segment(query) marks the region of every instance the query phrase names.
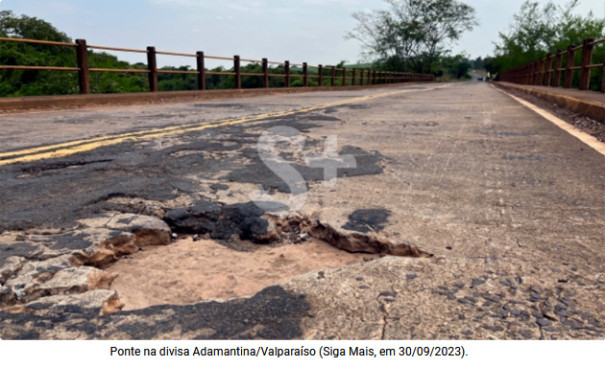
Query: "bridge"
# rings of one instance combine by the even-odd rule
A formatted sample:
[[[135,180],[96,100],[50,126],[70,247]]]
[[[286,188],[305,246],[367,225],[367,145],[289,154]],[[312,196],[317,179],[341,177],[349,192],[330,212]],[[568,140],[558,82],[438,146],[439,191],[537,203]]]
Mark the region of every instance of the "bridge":
[[[160,103],[162,92],[134,104],[95,95],[12,100],[12,104],[29,103],[28,112],[6,105],[0,120],[0,203],[0,335],[1,339],[117,338],[418,339],[602,339],[605,334],[605,259],[603,254],[605,219],[605,151],[603,121],[564,111],[537,97],[550,95],[586,111],[605,110],[603,93],[507,83],[456,83],[409,82],[307,90],[204,92],[207,97],[172,94],[169,103]],[[54,99],[61,108],[48,109]],[[86,100],[86,108],[72,108]]]

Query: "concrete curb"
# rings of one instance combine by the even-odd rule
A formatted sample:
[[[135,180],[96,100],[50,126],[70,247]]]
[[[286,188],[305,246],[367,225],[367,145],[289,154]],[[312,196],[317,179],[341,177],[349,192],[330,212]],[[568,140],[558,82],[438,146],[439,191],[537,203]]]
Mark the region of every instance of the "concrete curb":
[[[505,90],[513,90],[525,92],[544,100],[554,103],[564,108],[591,118],[601,123],[605,123],[605,94],[602,103],[597,101],[579,99],[575,97],[559,93],[558,94],[556,89],[547,91],[540,89],[533,88],[530,86],[520,85],[503,82],[495,82],[494,85]]]
[[[24,97],[8,98],[0,98],[0,113],[48,110],[75,109],[90,107],[111,106],[122,106],[142,104],[170,103],[229,98],[241,98],[258,96],[325,91],[375,89],[401,86],[413,84],[419,84],[419,82],[406,83],[384,84],[359,86],[335,87],[309,87],[287,88],[210,90],[200,91],[187,91],[130,93],[110,94],[73,95],[59,96]]]

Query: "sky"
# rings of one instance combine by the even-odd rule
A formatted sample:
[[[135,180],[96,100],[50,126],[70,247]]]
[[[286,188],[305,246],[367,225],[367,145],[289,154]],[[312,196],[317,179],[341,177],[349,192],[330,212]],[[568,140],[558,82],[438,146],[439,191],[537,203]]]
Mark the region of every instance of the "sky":
[[[206,55],[225,56],[230,57],[237,54],[244,58],[259,59],[264,57],[274,61],[307,62],[311,65],[329,65],[344,61],[354,63],[361,60],[361,44],[355,40],[346,40],[344,36],[355,27],[356,21],[351,17],[354,12],[389,8],[383,0],[222,0],[218,1],[194,0],[0,0],[0,10],[10,10],[18,15],[23,14],[44,19],[73,39],[84,38],[89,44],[141,49],[154,45],[158,50],[189,53],[204,51]],[[463,52],[473,58],[492,54],[499,32],[506,32],[524,0],[464,0],[475,9],[480,25],[463,36],[451,49],[454,54]],[[605,17],[605,0],[582,0],[577,12],[586,14],[591,10],[598,17]],[[195,60],[181,57],[159,56],[158,65],[193,65]],[[122,59],[132,62],[146,62],[145,56],[140,54],[115,53]],[[570,0],[552,0],[557,4],[565,4]],[[214,67],[211,61],[208,67]]]

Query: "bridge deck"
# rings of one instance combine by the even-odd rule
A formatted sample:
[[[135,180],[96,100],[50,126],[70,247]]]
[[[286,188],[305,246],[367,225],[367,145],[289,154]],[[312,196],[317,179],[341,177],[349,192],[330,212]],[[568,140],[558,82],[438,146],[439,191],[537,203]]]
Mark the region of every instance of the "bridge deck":
[[[605,156],[487,83],[417,85],[365,91],[341,91],[119,108],[0,116],[2,143],[10,146],[0,156],[0,231],[0,269],[9,286],[0,289],[3,296],[24,285],[33,304],[23,304],[30,314],[0,313],[0,338],[188,338],[429,339],[604,339],[605,331]],[[132,285],[148,297],[159,292],[164,298],[148,301],[159,306],[101,316],[82,311],[83,307],[36,307],[34,298],[58,283],[29,284],[26,279],[49,279],[38,274],[51,266],[43,261],[95,248],[94,237],[82,234],[96,229],[76,227],[78,221],[106,213],[125,212],[153,215],[171,225],[182,239],[193,239],[185,227],[214,216],[217,223],[240,213],[246,220],[219,223],[202,240],[212,240],[229,251],[250,250],[247,256],[255,256],[254,245],[238,239],[238,231],[262,228],[249,205],[253,201],[269,212],[267,201],[274,201],[272,209],[288,206],[294,227],[296,220],[314,226],[304,234],[318,240],[349,246],[372,243],[385,257],[333,269],[326,269],[294,277],[247,300],[213,303],[201,298],[197,304],[179,305],[179,296],[169,292],[206,286],[201,274],[162,284],[164,273],[208,268],[193,261],[209,251],[199,240],[184,252],[175,251]],[[310,259],[275,255],[265,271],[280,271],[280,266]],[[275,246],[297,246],[290,238],[305,238],[296,230],[272,236]],[[11,262],[19,253],[25,263],[18,269]],[[111,236],[114,232],[107,229],[99,233]],[[282,230],[287,226],[266,226]]]

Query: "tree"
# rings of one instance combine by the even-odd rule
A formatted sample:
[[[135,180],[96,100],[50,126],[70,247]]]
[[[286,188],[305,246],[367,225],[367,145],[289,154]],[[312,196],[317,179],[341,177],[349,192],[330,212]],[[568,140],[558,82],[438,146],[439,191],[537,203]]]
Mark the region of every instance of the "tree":
[[[359,40],[365,49],[366,55],[378,56],[382,64],[386,65],[395,70],[429,73],[433,64],[440,55],[444,53],[450,43],[459,39],[464,31],[471,30],[478,24],[473,7],[455,0],[383,0],[390,5],[390,11],[382,10],[371,12],[359,12],[352,14],[358,23],[355,29],[347,34],[346,38]]]
[[[466,79],[470,78],[469,71],[472,67],[471,62],[466,55],[462,54],[458,54],[453,56],[445,55],[439,58],[438,62],[436,63],[435,68],[439,76],[445,76],[445,80],[458,79]]]
[[[591,11],[586,15],[578,15],[574,11],[581,1],[573,0],[563,6],[558,6],[550,1],[541,8],[537,1],[526,0],[522,5],[518,13],[514,15],[513,22],[508,33],[499,33],[500,42],[496,44],[496,64],[499,69],[507,69],[522,65],[557,50],[563,50],[570,45],[580,45],[585,38],[600,38],[605,36],[603,32],[605,25],[605,19],[595,19]]]
[[[65,94],[77,92],[77,76],[72,73],[54,73],[45,71],[29,70],[0,70],[0,96],[15,95]],[[0,44],[0,64],[7,65],[25,65],[74,66],[75,62],[74,50],[66,47],[4,42]],[[71,42],[69,37],[55,28],[49,23],[37,18],[23,15],[17,17],[10,11],[0,11],[0,37],[25,38],[63,42]]]
[[[78,85],[77,73],[60,71],[20,70],[0,70],[0,97],[15,96],[76,94],[79,90]],[[73,48],[51,45],[45,45],[24,43],[0,42],[0,65],[52,66],[71,67],[76,66],[76,56]],[[10,11],[0,11],[0,36],[4,37],[54,41],[68,43],[73,41],[64,33],[59,31],[51,24],[41,19],[24,15],[17,16]],[[92,91],[96,93],[137,92],[149,89],[146,76],[141,74],[109,73],[91,73]],[[132,65],[104,52],[98,53],[88,51],[90,67],[122,69],[146,68],[146,65]]]
[[[37,18],[24,15],[17,17],[10,11],[4,10],[6,11],[0,11],[0,35],[3,37],[13,37],[62,42],[71,42],[71,39],[64,33],[59,31],[51,24],[43,20]]]

